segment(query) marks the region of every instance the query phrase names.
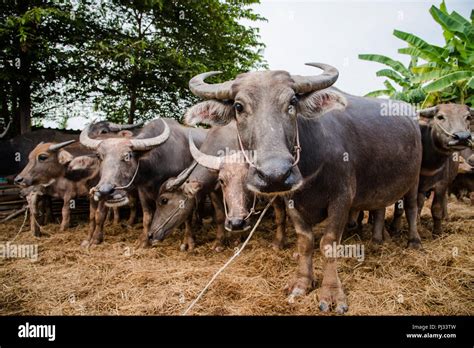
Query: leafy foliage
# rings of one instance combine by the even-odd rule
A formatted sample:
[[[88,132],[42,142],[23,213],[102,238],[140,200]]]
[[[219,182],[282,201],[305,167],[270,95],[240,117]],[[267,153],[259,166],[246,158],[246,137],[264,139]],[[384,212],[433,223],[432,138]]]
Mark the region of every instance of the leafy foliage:
[[[210,70],[223,70],[222,79],[231,78],[240,72],[265,66],[261,56],[262,45],[257,29],[242,24],[243,20],[247,22],[265,20],[252,11],[250,6],[259,0],[232,1],[208,0],[197,1],[191,0],[63,0],[59,1],[24,0],[0,2],[0,86],[1,116],[6,122],[12,117],[17,122],[16,131],[30,125],[30,114],[35,124],[41,124],[41,120],[54,118],[64,124],[75,114],[75,107],[78,102],[114,121],[131,122],[163,116],[179,118],[186,107],[195,100],[187,88],[189,79],[195,74]]]
[[[406,54],[411,56],[410,66],[406,67],[400,62],[385,56],[369,54],[358,55],[360,59],[377,62],[386,65],[391,68],[378,71],[377,76],[386,77],[386,89],[370,92],[367,96],[379,96],[383,95],[413,103],[423,103],[423,107],[445,102],[467,103],[473,105],[474,97],[474,10],[469,21],[456,12],[448,13],[444,0],[438,8],[433,5],[430,9],[430,13],[433,18],[442,28],[446,46],[442,47],[431,44],[413,34],[394,30],[394,36],[406,42],[409,46],[398,50],[399,54]],[[402,90],[398,90],[390,84],[389,80],[400,86]]]

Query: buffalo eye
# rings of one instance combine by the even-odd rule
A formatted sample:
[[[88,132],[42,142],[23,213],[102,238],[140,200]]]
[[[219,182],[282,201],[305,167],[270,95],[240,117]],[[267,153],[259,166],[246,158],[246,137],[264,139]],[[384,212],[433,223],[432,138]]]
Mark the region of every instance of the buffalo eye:
[[[224,184],[225,184],[223,179],[218,179],[219,184],[222,186],[224,186]]]
[[[298,104],[298,100],[297,96],[293,96],[290,100],[290,103],[289,104],[293,106],[296,106],[297,102]]]
[[[38,156],[38,160],[41,162],[43,162],[47,160],[48,158],[49,157],[45,154],[41,154]]]
[[[160,204],[162,205],[166,205],[168,203],[168,199],[165,197],[164,197],[160,199]]]
[[[446,118],[442,115],[438,115],[437,114],[436,119],[440,121],[444,121],[445,119]]]
[[[466,119],[469,123],[472,119],[472,116],[470,115],[469,114],[466,118]]]
[[[235,104],[234,102],[234,107],[236,111],[240,113],[241,112],[243,112],[244,108],[242,104],[237,102]]]

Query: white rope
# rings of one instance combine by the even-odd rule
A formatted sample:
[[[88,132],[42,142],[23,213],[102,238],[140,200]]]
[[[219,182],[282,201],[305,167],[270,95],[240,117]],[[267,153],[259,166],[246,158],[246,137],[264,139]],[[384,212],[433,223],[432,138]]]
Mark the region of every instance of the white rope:
[[[21,232],[26,222],[28,214],[29,206],[27,206],[27,208],[25,210],[25,214],[23,222],[19,230],[15,236],[10,242],[9,240],[9,243],[13,242]]]
[[[128,184],[124,186],[116,187],[113,189],[118,190],[123,190],[127,189],[131,186],[137,175],[139,168],[140,161],[137,161],[137,167],[134,174],[132,178]]]
[[[244,242],[239,250],[219,269],[214,275],[203,289],[192,303],[188,307],[183,313],[182,315],[186,315],[195,305],[201,298],[220,273],[238,256],[248,243],[253,234],[261,221],[266,212],[275,199],[277,197],[273,197],[266,206],[259,217],[255,225]]]

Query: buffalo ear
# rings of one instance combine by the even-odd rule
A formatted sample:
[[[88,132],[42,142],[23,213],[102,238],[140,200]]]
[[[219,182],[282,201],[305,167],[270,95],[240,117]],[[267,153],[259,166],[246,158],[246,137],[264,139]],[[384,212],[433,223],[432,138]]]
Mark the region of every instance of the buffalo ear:
[[[305,117],[310,118],[316,118],[321,116],[331,111],[336,110],[341,110],[345,109],[347,105],[347,101],[345,97],[341,94],[337,92],[330,90],[319,90],[300,97],[300,100],[298,104],[299,108],[299,114]]]
[[[234,117],[234,109],[230,103],[223,102],[216,100],[210,100],[201,102],[193,106],[188,109],[184,116],[184,123],[188,125],[195,125],[200,123],[212,126],[219,125],[225,125],[229,123]]]
[[[118,133],[119,138],[120,137],[127,138],[131,138],[133,137],[133,133],[131,131],[127,130],[123,130]]]
[[[58,160],[60,164],[65,165],[66,165],[72,161],[74,157],[67,151],[62,149],[61,149],[58,154]]]
[[[183,187],[185,195],[190,198],[194,197],[202,188],[202,184],[200,182],[196,181],[189,181],[191,182],[186,182]]]

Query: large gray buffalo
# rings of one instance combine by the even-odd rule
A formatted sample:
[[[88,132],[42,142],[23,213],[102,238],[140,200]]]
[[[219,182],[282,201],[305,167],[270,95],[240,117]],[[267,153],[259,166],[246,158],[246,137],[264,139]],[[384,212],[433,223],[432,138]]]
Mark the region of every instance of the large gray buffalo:
[[[189,109],[185,117],[187,123],[226,124],[235,118],[242,150],[254,150],[257,158],[251,162],[246,184],[250,190],[260,194],[284,195],[298,236],[297,245],[299,258],[296,276],[288,287],[291,300],[308,292],[314,286],[313,269],[313,247],[314,239],[311,226],[327,218],[327,226],[319,246],[323,255],[323,277],[320,293],[320,309],[327,312],[333,304],[340,314],[348,310],[344,292],[337,271],[336,250],[351,211],[382,209],[402,197],[406,200],[405,209],[409,223],[409,247],[420,247],[421,243],[416,226],[417,206],[417,190],[421,160],[421,139],[415,113],[406,103],[353,96],[330,87],[338,79],[338,70],[326,64],[312,63],[310,65],[324,69],[323,73],[317,76],[290,75],[287,71],[261,71],[241,74],[234,80],[216,84],[208,84],[204,80],[217,72],[199,74],[190,81],[190,89],[194,94],[208,100]]]

